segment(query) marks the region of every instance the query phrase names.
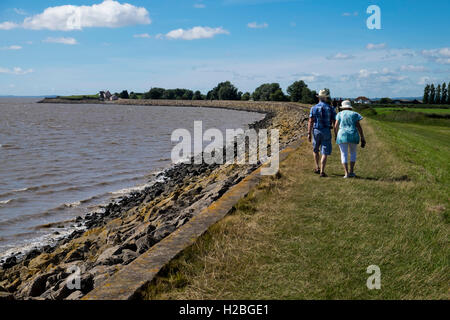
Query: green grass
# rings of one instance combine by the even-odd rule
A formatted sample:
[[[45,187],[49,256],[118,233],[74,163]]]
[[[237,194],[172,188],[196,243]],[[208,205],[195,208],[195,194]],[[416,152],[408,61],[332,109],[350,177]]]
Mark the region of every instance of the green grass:
[[[450,105],[446,104],[381,104],[373,103],[375,104],[366,105],[360,104],[356,104],[354,105],[358,108],[368,107],[369,106],[373,108],[400,108],[421,109],[450,109]]]
[[[214,226],[190,248],[170,263],[147,289],[145,298],[156,299],[448,299],[450,278],[449,257],[449,157],[450,143],[448,126],[374,120],[363,120],[368,144],[365,150],[360,149],[357,171],[360,179],[344,180],[338,152],[333,153],[327,171],[331,178],[322,179],[313,174],[311,146],[306,143],[281,164],[281,177],[265,177],[259,186],[237,205],[233,213]],[[382,290],[368,290],[366,268],[371,264],[379,265],[382,275]]]
[[[97,94],[93,95],[81,95],[63,96],[59,96],[57,97],[61,99],[72,100],[76,100],[93,99],[99,99],[99,95]]]
[[[384,108],[378,107],[380,108],[374,108],[377,112],[378,114],[389,113],[395,111],[399,111],[418,112],[430,114],[446,114],[450,115],[450,109],[442,108],[399,108],[401,107],[393,108]]]

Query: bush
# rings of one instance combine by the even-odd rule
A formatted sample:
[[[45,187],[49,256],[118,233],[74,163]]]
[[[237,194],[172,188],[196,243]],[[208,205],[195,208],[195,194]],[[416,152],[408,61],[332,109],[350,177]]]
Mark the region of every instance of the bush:
[[[267,83],[257,87],[252,95],[252,96],[255,101],[286,101],[287,99],[278,83]]]

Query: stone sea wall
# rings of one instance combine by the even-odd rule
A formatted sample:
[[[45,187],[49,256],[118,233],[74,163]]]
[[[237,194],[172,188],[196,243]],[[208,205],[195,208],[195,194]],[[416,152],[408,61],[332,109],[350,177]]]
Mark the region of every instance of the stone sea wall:
[[[73,224],[84,225],[87,231],[76,231],[56,245],[35,249],[22,258],[11,257],[0,269],[0,299],[79,299],[98,287],[113,275],[179,228],[218,199],[233,186],[241,181],[261,165],[210,165],[178,164],[165,171],[163,176],[153,185],[141,191],[133,193],[105,207],[103,212],[92,213],[83,218],[78,218]],[[119,100],[111,103],[128,105],[214,107],[265,113],[264,119],[251,125],[253,129],[278,129],[280,133],[280,148],[300,139],[306,130],[307,106],[294,103],[265,102],[217,101],[141,100]],[[80,270],[81,290],[69,289],[66,282],[73,270]],[[61,103],[61,99],[45,99],[44,103]]]

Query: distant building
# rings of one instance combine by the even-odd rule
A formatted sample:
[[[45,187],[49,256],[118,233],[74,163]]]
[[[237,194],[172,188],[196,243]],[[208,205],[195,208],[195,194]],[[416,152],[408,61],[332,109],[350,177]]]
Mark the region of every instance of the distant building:
[[[108,91],[104,92],[106,91],[100,91],[99,94],[99,100],[104,101],[112,101],[113,99],[113,95]],[[115,100],[117,100],[116,98]]]
[[[359,97],[354,100],[355,103],[360,104],[371,104],[372,102],[369,98],[362,96]]]

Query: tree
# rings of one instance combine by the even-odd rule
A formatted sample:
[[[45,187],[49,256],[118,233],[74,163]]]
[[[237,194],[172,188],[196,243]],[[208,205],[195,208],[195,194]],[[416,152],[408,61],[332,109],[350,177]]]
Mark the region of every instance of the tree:
[[[130,99],[138,99],[138,97],[136,93],[132,92],[130,94]]]
[[[449,104],[450,106],[450,80],[447,84],[447,104]]]
[[[240,99],[239,97],[238,90],[235,86],[228,81],[225,82],[218,85],[217,90],[218,99],[221,100],[236,100]]]
[[[445,82],[442,85],[442,91],[441,104],[446,104],[448,103],[447,99],[448,101],[448,88]]]
[[[425,87],[424,91],[423,102],[424,104],[428,104],[429,103],[430,93],[430,86],[428,83]]]
[[[255,101],[285,101],[286,97],[282,91],[281,86],[277,83],[267,83],[257,87],[252,95],[252,96]]]
[[[312,104],[316,102],[315,97],[316,94],[314,90],[314,94],[307,86],[302,89],[302,98],[300,102],[307,104]]]
[[[246,101],[250,100],[251,96],[249,92],[246,92],[242,95],[241,100]]]
[[[185,88],[184,92],[181,97],[184,100],[192,100],[194,95],[194,92],[190,90],[186,90]]]
[[[435,101],[436,104],[441,104],[441,87],[440,83],[437,87]]]
[[[392,103],[392,99],[391,99],[387,97],[383,98],[381,98],[379,102],[381,104],[390,104]]]
[[[434,104],[436,100],[435,101],[435,97],[436,93],[434,84],[431,84],[430,91],[429,104]]]
[[[127,90],[123,90],[120,94],[119,97],[122,99],[129,99],[129,95]]]
[[[227,81],[226,82],[222,82],[218,84],[215,88],[208,92],[207,97],[208,100],[240,100],[240,98],[238,90],[231,82]]]
[[[311,95],[313,99],[314,102],[312,103],[318,103],[319,101],[318,97],[318,93],[314,90],[312,92],[311,90]]]
[[[271,102],[272,101],[286,101],[287,99],[287,98],[284,94],[281,88],[280,88],[275,91],[276,92],[271,93],[269,98]]]
[[[165,90],[166,89],[160,88],[152,88],[148,91],[150,92],[145,93],[144,96],[145,99],[161,99],[164,94]]]
[[[302,94],[303,88],[307,87],[307,86],[303,80],[299,80],[301,81],[296,81],[288,87],[287,92],[289,94],[291,102],[301,102],[302,98]]]
[[[194,96],[193,94],[192,100],[203,100],[203,98],[201,92],[197,90],[197,91],[194,92]]]
[[[332,98],[331,97],[331,92],[329,88],[324,88],[323,90],[325,91],[331,101]]]
[[[176,98],[175,93],[176,92],[172,89],[167,89],[169,90],[165,90],[162,96],[162,99],[172,100]]]

